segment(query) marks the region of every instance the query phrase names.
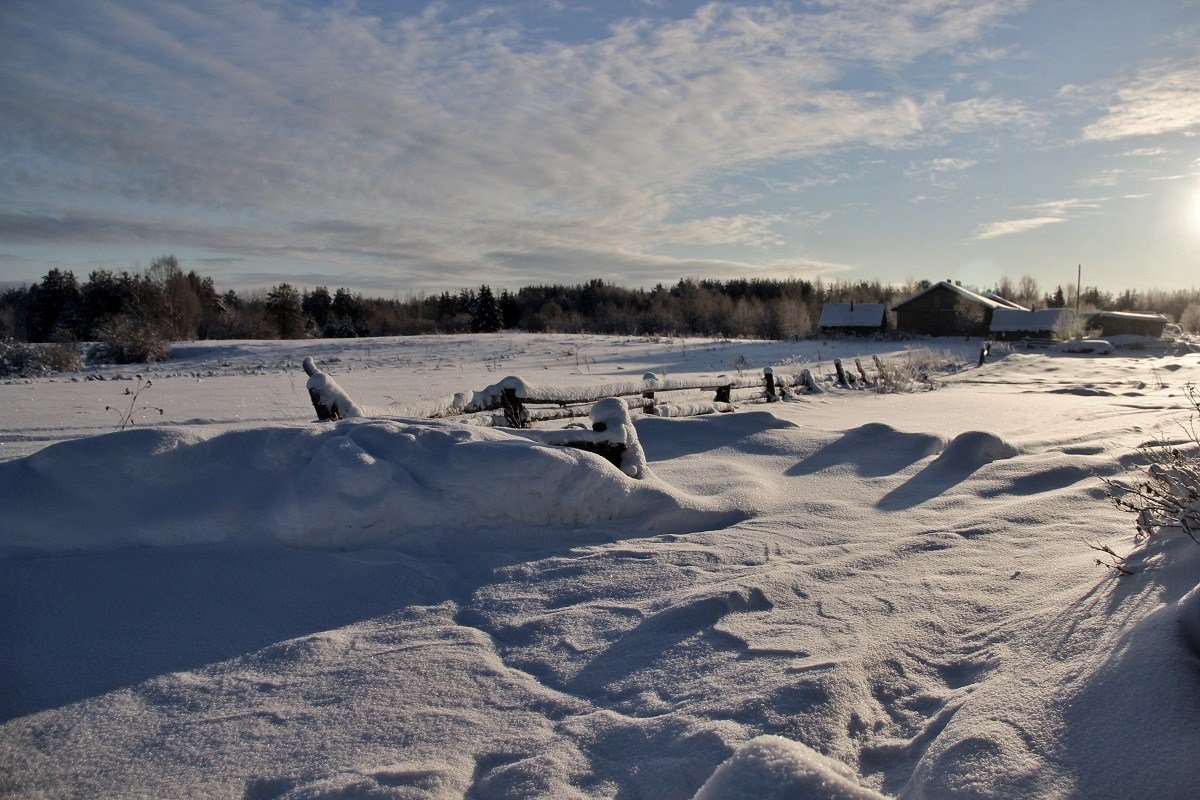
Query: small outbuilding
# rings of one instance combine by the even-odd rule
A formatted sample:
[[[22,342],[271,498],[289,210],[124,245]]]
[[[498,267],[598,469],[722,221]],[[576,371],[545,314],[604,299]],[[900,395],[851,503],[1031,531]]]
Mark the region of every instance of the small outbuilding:
[[[1160,339],[1168,322],[1167,318],[1161,314],[1147,314],[1124,312],[1103,311],[1085,315],[1087,327],[1098,329],[1102,336],[1133,335]]]
[[[993,313],[998,308],[1012,308],[1014,304],[994,299],[950,281],[941,281],[893,306],[896,317],[896,329],[910,333],[937,336],[989,336]]]
[[[1070,329],[1074,325],[1075,315],[1074,309],[1058,308],[1046,309],[1035,311],[1011,308],[998,308],[993,312],[991,330],[993,337],[999,340],[1008,340],[1029,338],[1046,339],[1056,338],[1062,331]]]
[[[858,303],[852,302],[829,302],[824,304],[818,325],[820,332],[835,335],[849,335],[866,336],[883,332],[885,325],[885,305],[881,303]]]

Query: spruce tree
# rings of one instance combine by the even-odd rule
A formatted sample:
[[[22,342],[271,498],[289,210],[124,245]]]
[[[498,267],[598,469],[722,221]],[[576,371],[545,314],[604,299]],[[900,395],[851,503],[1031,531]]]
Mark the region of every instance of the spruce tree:
[[[475,300],[471,315],[471,331],[478,333],[486,333],[497,332],[503,328],[503,324],[500,307],[488,285],[482,285]]]

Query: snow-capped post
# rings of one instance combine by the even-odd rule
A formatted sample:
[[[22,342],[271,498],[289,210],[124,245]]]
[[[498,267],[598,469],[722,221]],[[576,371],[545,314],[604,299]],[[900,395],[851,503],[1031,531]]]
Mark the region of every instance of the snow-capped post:
[[[838,384],[847,389],[849,385],[847,378],[842,362],[840,358],[835,358],[834,363]]]
[[[977,367],[982,367],[990,353],[990,342],[985,342],[981,348]]]
[[[363,416],[363,412],[332,378],[317,367],[312,357],[306,357],[303,361],[303,369],[309,377],[306,386],[319,421],[334,421],[345,418]]]
[[[645,401],[643,404],[643,411],[646,413],[653,413],[655,394],[654,390],[649,390],[642,393],[642,397]],[[647,383],[656,385],[659,381],[659,377],[656,373],[648,372],[643,375],[643,381]]]
[[[810,391],[814,393],[823,393],[824,389],[820,385],[813,374],[809,369],[803,369],[800,375],[800,383],[806,387]]]
[[[619,398],[611,397],[596,401],[589,414],[592,424],[593,431],[608,433],[608,449],[615,454],[615,458],[602,450],[593,450],[608,459],[627,475],[639,480],[647,476],[648,468],[645,455],[625,402]]]
[[[772,367],[765,367],[763,371],[766,396],[767,402],[773,402],[780,399],[776,392],[775,380]]]
[[[501,399],[503,413],[508,427],[515,428],[529,428],[533,426],[528,412],[521,400],[517,395],[515,387],[503,387]]]

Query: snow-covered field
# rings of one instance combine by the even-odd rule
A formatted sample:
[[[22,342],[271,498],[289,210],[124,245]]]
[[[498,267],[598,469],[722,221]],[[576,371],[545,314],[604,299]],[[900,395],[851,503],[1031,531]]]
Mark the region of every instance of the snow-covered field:
[[[635,420],[652,475],[638,482],[590,453],[535,444],[491,427],[404,418],[513,374],[539,386],[600,386],[654,372],[669,377],[759,374],[764,366],[829,374],[833,357],[894,353],[901,345],[869,342],[737,342],[524,334],[333,341],[180,344],[137,397],[131,429],[115,433],[139,383],[136,368],[102,367],[103,381],[58,377],[0,383],[0,795],[17,797],[442,798],[1197,798],[1200,784],[1200,547],[1184,536],[1166,537],[1132,557],[1137,574],[1116,580],[1096,564],[1085,540],[1130,551],[1133,520],[1108,504],[1100,477],[1122,474],[1149,439],[1180,440],[1189,409],[1183,386],[1200,376],[1200,354],[1119,350],[1109,355],[1015,351],[976,369],[979,341],[936,340],[966,366],[931,392],[884,394],[839,389],[709,417]],[[366,418],[316,425],[299,362],[309,354],[370,414]]]

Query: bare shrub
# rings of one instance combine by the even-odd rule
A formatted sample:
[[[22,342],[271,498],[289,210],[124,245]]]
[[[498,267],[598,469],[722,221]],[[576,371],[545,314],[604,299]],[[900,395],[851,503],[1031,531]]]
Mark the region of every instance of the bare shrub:
[[[53,344],[30,344],[14,342],[0,342],[0,377],[31,377],[51,372],[67,372],[79,370],[83,366],[77,346],[69,343]]]
[[[138,363],[151,363],[169,358],[171,353],[170,343],[162,333],[154,326],[127,315],[122,314],[110,318],[100,327],[101,341],[89,351],[88,358],[94,362],[109,362],[121,364]]]
[[[1193,303],[1186,306],[1180,316],[1179,323],[1185,332],[1193,334],[1200,333],[1200,304]]]
[[[39,348],[39,356],[45,368],[50,371],[57,372],[70,372],[80,370],[83,366],[83,362],[78,345],[71,343],[57,343],[43,346]]]
[[[136,422],[135,417],[148,411],[157,411],[160,417],[165,414],[165,409],[145,404],[138,406],[142,393],[153,385],[151,380],[144,378],[139,374],[137,378],[138,382],[135,388],[125,388],[123,395],[129,398],[127,407],[105,406],[105,411],[111,412],[117,416],[118,420],[119,430],[123,431]]]
[[[1088,331],[1085,317],[1077,314],[1064,314],[1061,322],[1054,332],[1054,339],[1061,341],[1069,341],[1084,338]]]
[[[906,352],[898,357],[892,357],[887,360],[876,358],[878,374],[874,387],[877,393],[892,393],[926,391],[936,388],[937,377],[956,373],[962,368],[963,364],[948,352],[929,348],[917,348]]]
[[[1187,436],[1182,443],[1172,443],[1164,440],[1146,445],[1139,449],[1146,463],[1137,469],[1140,473],[1136,480],[1104,479],[1109,489],[1108,496],[1117,507],[1135,515],[1136,541],[1140,543],[1165,531],[1178,529],[1200,544],[1200,440],[1195,423],[1200,414],[1200,397],[1194,384],[1187,384],[1186,395],[1192,409],[1191,420],[1182,426]]]

